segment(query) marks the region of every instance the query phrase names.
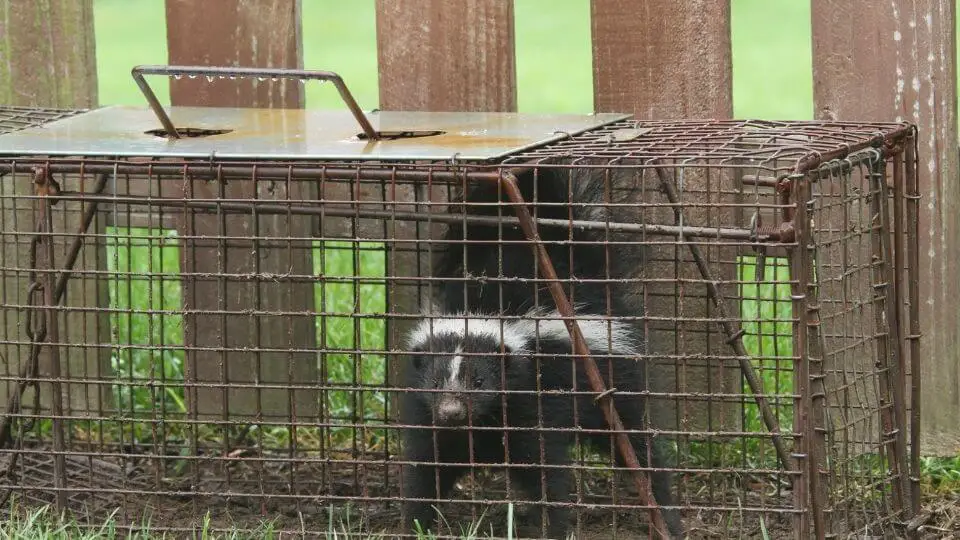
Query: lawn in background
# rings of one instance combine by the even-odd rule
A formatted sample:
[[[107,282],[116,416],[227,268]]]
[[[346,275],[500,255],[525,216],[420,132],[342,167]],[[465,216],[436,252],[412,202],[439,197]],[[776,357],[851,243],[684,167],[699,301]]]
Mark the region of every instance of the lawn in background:
[[[732,0],[735,116],[784,119],[809,119],[812,115],[812,90],[809,3],[801,0]],[[518,107],[521,112],[591,112],[593,107],[589,0],[515,0]],[[361,107],[368,109],[379,107],[374,0],[305,0],[302,9],[305,68],[336,71],[343,76]],[[129,74],[132,66],[139,64],[167,64],[166,31],[163,0],[94,0],[100,104],[144,104]],[[326,85],[308,84],[306,98],[308,108],[343,108],[337,93]],[[169,103],[168,87],[157,79],[157,92],[162,102]]]

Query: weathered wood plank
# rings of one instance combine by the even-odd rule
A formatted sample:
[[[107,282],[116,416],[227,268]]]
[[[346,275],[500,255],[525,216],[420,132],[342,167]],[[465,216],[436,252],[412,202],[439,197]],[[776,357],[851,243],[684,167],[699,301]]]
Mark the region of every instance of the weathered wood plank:
[[[36,107],[89,108],[97,105],[97,84],[92,1],[39,0],[35,2],[0,0],[0,104]],[[85,238],[86,247],[80,252],[62,304],[68,309],[60,318],[61,340],[72,344],[60,347],[61,372],[65,377],[78,379],[108,377],[110,350],[94,346],[110,341],[109,323],[105,316],[69,308],[104,307],[108,301],[105,282],[89,272],[104,268],[104,253],[91,238]],[[32,177],[21,174],[4,178],[0,187],[0,228],[5,233],[0,242],[2,302],[11,306],[27,304],[28,275],[13,268],[29,268],[29,237],[35,229],[31,200],[16,198],[33,194]],[[0,353],[6,361],[2,369],[5,377],[14,377],[27,358],[29,348],[22,312],[12,307],[0,315],[7,345],[0,346]],[[108,392],[106,388],[91,384],[66,384],[61,386],[68,414],[103,410]],[[73,234],[79,229],[85,204],[62,203],[54,207],[53,221],[56,231]],[[72,175],[57,178],[62,187],[68,190],[89,189],[95,182],[93,177]],[[74,237],[54,237],[56,264],[62,265]],[[50,374],[50,348],[46,346],[40,357],[41,377]],[[87,233],[102,235],[104,220],[97,216]],[[48,407],[51,397],[49,384],[41,386],[41,406]],[[5,403],[13,381],[5,381],[0,387],[0,402]],[[27,396],[22,402],[31,404],[32,398]]]
[[[300,216],[220,216],[198,213],[178,215],[178,232],[207,238],[184,240],[181,250],[184,273],[210,273],[211,279],[187,279],[183,289],[185,309],[205,311],[254,311],[250,315],[199,313],[185,317],[186,347],[209,347],[213,350],[187,350],[188,379],[201,384],[248,383],[274,384],[307,383],[318,380],[317,357],[310,350],[316,347],[315,317],[303,314],[314,311],[314,285],[290,280],[293,276],[313,275],[312,244],[313,219]],[[204,1],[166,0],[169,61],[171,65],[194,65],[303,68],[299,0],[242,1],[226,0]],[[183,78],[172,82],[171,97],[173,105],[275,108],[301,108],[304,102],[302,85],[296,81],[214,80]],[[318,394],[313,390],[231,388],[225,401],[222,388],[209,386],[186,392],[200,417],[220,416],[227,412],[235,419],[241,416],[288,419],[294,406],[297,418],[305,419],[317,414]],[[310,199],[312,190],[306,183],[256,182],[252,178],[220,186],[215,183],[193,183],[192,196],[268,200]],[[292,239],[288,248],[268,249],[251,240],[232,241],[226,248],[225,238],[254,236]],[[302,352],[223,352],[222,347],[245,347],[296,348]],[[250,279],[226,279],[220,274],[248,275]]]
[[[206,0],[202,2],[187,0],[166,0],[168,51],[171,64],[248,67],[303,68],[303,61],[299,0]],[[304,93],[299,82],[292,80],[271,81],[243,80],[213,80],[183,78],[171,82],[171,102],[181,105],[279,108],[302,108],[304,104]]]
[[[513,13],[513,3],[508,0],[478,0],[464,3],[439,0],[410,0],[403,2],[377,0],[377,25],[380,95],[380,107],[385,110],[473,111],[516,111],[516,80]]]
[[[92,0],[0,0],[0,104],[43,107],[88,108],[97,105],[97,79]]]
[[[697,118],[729,118],[733,113],[729,6],[724,2],[632,2],[624,0],[593,0],[591,4],[593,49],[594,107],[597,112],[629,112],[639,119]],[[715,322],[680,322],[684,319],[715,316],[710,310],[705,287],[692,284],[678,286],[663,283],[645,286],[646,310],[651,316],[677,318],[677,322],[667,321],[650,327],[651,351],[689,358],[675,366],[663,365],[652,368],[651,385],[655,391],[682,392],[740,392],[739,371],[729,362],[707,362],[724,367],[710,369],[691,359],[704,354],[729,354]],[[736,416],[731,404],[707,404],[697,400],[678,399],[656,404],[656,421],[666,427],[682,425],[687,429],[730,429]],[[686,246],[662,246],[652,250],[647,276],[702,279]],[[718,188],[732,188],[733,179],[688,168],[681,200],[721,202]],[[737,275],[734,265],[719,266],[715,261],[735,259],[735,251],[707,249],[703,251],[718,279],[731,279]],[[721,220],[731,223],[734,216],[689,208],[683,210],[689,223],[711,226]],[[658,189],[656,176],[651,175],[643,185],[648,187],[636,195],[648,202],[667,202]],[[672,209],[668,208],[643,216],[658,223],[673,223]],[[727,308],[733,314],[740,312],[736,300],[729,298]],[[737,289],[722,291],[728,297],[736,297]]]
[[[960,452],[960,329],[960,315],[954,305],[959,292],[956,261],[960,258],[960,197],[954,188],[958,174],[955,27],[955,3],[950,0],[920,0],[910,3],[878,3],[867,0],[812,0],[814,93],[816,118],[827,120],[907,120],[919,126],[920,258],[920,318],[925,332],[921,340],[922,406],[922,452],[953,455]]]
[[[595,111],[632,113],[637,119],[728,118],[732,116],[732,72],[729,3],[699,0],[679,2],[657,1],[591,0],[591,22],[593,46],[594,104]],[[703,400],[694,394],[742,392],[740,373],[718,324],[704,283],[687,245],[656,245],[642,277],[678,280],[640,285],[648,316],[666,318],[649,325],[649,352],[673,359],[652,364],[649,386],[655,392],[683,393],[692,396],[651,401],[654,423],[660,428],[690,431],[720,431],[739,429],[739,405]],[[686,168],[680,197],[681,203],[704,202],[719,204],[737,202],[733,193],[739,181],[732,173]],[[717,281],[735,280],[737,249],[701,246],[702,253]],[[683,208],[686,223],[709,226],[737,223],[738,215],[731,209]],[[669,202],[659,188],[657,176],[651,170],[637,185],[637,201],[665,204]],[[657,223],[674,223],[673,208],[646,209],[638,218]],[[728,315],[736,317],[740,312],[736,286],[728,285],[722,288]]]
[[[650,119],[685,118],[729,118],[732,114],[732,72],[729,3],[707,0],[634,2],[630,0],[591,0],[593,41],[595,110],[600,111],[631,112],[638,118]]]

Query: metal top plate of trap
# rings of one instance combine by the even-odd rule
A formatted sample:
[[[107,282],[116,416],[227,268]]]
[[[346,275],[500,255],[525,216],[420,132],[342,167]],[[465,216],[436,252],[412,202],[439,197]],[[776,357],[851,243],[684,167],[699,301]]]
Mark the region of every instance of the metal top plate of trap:
[[[436,112],[375,112],[366,114],[374,129],[381,132],[440,131],[438,135],[369,141],[357,136],[363,131],[349,111],[184,107],[172,107],[167,110],[176,129],[230,130],[223,134],[172,139],[150,133],[163,128],[150,108],[111,106],[13,133],[0,135],[0,155],[209,158],[227,159],[408,160],[450,160],[478,161],[493,160],[630,117],[624,114],[566,115],[543,115],[512,113]]]

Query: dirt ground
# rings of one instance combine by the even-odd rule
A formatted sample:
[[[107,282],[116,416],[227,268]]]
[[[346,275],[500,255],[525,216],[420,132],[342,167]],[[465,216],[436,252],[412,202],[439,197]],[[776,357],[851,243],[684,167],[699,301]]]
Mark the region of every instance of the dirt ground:
[[[960,539],[960,493],[947,493],[926,496],[918,519],[914,520],[923,538],[928,539],[940,538],[945,539]]]
[[[67,460],[68,507],[78,520],[98,527],[113,511],[120,524],[139,525],[148,519],[152,530],[186,533],[197,529],[205,512],[210,512],[210,524],[217,529],[255,529],[263,520],[274,520],[274,531],[287,531],[282,537],[323,537],[332,527],[342,533],[348,530],[360,536],[385,532],[388,538],[398,532],[399,512],[396,466],[370,461],[350,467],[339,456],[336,462],[243,461],[239,455],[233,462],[212,456],[196,462],[197,467],[168,467],[162,475],[154,457],[119,461],[72,457]],[[793,536],[792,497],[786,490],[776,493],[738,489],[720,493],[717,486],[684,477],[682,503],[690,508],[683,516],[690,538],[765,538],[788,538]],[[610,474],[590,474],[583,477],[583,493],[576,524],[581,540],[647,538],[647,517],[642,510],[626,508],[638,499],[627,478],[614,479]],[[53,467],[49,455],[24,454],[4,484],[20,486],[11,493],[29,505],[52,503]],[[922,538],[960,538],[960,494],[945,494],[925,499],[922,513],[913,523]],[[482,513],[481,533],[503,535],[507,531],[489,525],[506,523],[506,504],[447,504],[440,507],[446,520],[454,524],[448,533],[460,534],[458,523],[475,521]],[[838,538],[894,538],[880,516],[852,514],[846,528],[851,531]],[[492,474],[481,477],[474,483],[466,479],[458,486],[459,497],[495,501],[504,488],[502,475]],[[738,504],[745,509],[767,508],[763,515],[755,511],[737,511]],[[519,507],[516,516],[522,520],[529,508]],[[610,509],[611,502],[622,506],[617,512]],[[608,494],[616,492],[620,500],[614,502]]]

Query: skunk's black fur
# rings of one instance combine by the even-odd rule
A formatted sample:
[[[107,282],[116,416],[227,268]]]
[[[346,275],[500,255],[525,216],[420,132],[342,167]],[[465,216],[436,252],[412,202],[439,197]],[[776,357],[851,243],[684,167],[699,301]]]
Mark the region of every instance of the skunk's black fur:
[[[434,277],[455,278],[441,282],[436,293],[444,313],[474,312],[492,314],[517,315],[537,306],[554,306],[545,283],[533,284],[527,280],[539,278],[538,267],[529,243],[519,226],[498,226],[457,222],[449,228],[443,240],[450,246],[434,267]],[[620,218],[624,211],[622,206],[610,206],[610,203],[622,203],[627,192],[624,178],[586,169],[542,169],[519,176],[518,185],[532,215],[536,218],[603,222]],[[540,226],[537,231],[549,254],[556,273],[561,280],[582,278],[601,280],[632,275],[643,262],[643,252],[634,247],[631,254],[622,253],[623,246],[607,248],[603,243],[609,234],[605,231]],[[515,217],[514,210],[505,192],[496,184],[483,182],[470,185],[463,205],[470,216]],[[609,297],[613,313],[636,313],[618,304],[617,289],[626,287],[595,281],[576,283],[571,300],[588,313],[605,313]],[[611,238],[623,238],[613,232]]]
[[[417,520],[426,531],[435,522],[431,499],[445,498],[469,463],[503,464],[508,450],[510,463],[532,465],[510,468],[511,477],[535,500],[566,501],[571,493],[572,477],[567,469],[547,468],[542,486],[539,464],[566,465],[575,427],[591,430],[608,430],[603,414],[589,395],[540,394],[536,392],[590,388],[580,363],[571,356],[571,340],[544,283],[535,286],[529,281],[539,278],[532,249],[518,227],[460,224],[449,228],[445,240],[452,241],[436,266],[435,277],[445,278],[434,299],[434,314],[422,321],[409,338],[404,387],[431,391],[402,394],[401,423],[426,428],[407,428],[404,435],[404,460],[422,465],[404,465],[403,486],[405,524]],[[632,392],[644,391],[643,364],[637,357],[645,352],[641,331],[633,321],[615,318],[639,314],[627,286],[605,280],[632,276],[642,264],[642,256],[620,248],[607,254],[606,231],[538,227],[559,279],[575,281],[575,286],[564,285],[580,316],[591,316],[578,321],[608,388],[617,388],[614,403],[626,429],[643,429],[644,401]],[[595,221],[614,220],[615,211],[595,205],[616,201],[617,179],[586,170],[541,170],[518,178],[525,201],[536,201],[535,217]],[[493,183],[473,184],[464,198],[467,203],[508,201]],[[552,505],[547,511],[549,537],[562,537],[568,528],[566,508]],[[672,505],[670,473],[656,472],[651,475],[655,497],[660,505]],[[672,536],[681,535],[680,517],[675,510],[662,509]],[[611,434],[599,433],[580,438],[610,452]],[[647,444],[643,436],[635,433],[630,436],[641,463],[647,460]],[[467,213],[498,216],[497,205],[482,207],[467,205]],[[469,427],[501,427],[506,426],[531,429],[505,432]],[[651,448],[653,467],[664,466],[655,448]],[[508,204],[498,215],[516,216]],[[539,427],[569,428],[561,431],[541,431]],[[613,315],[613,321],[600,320],[596,316]]]

